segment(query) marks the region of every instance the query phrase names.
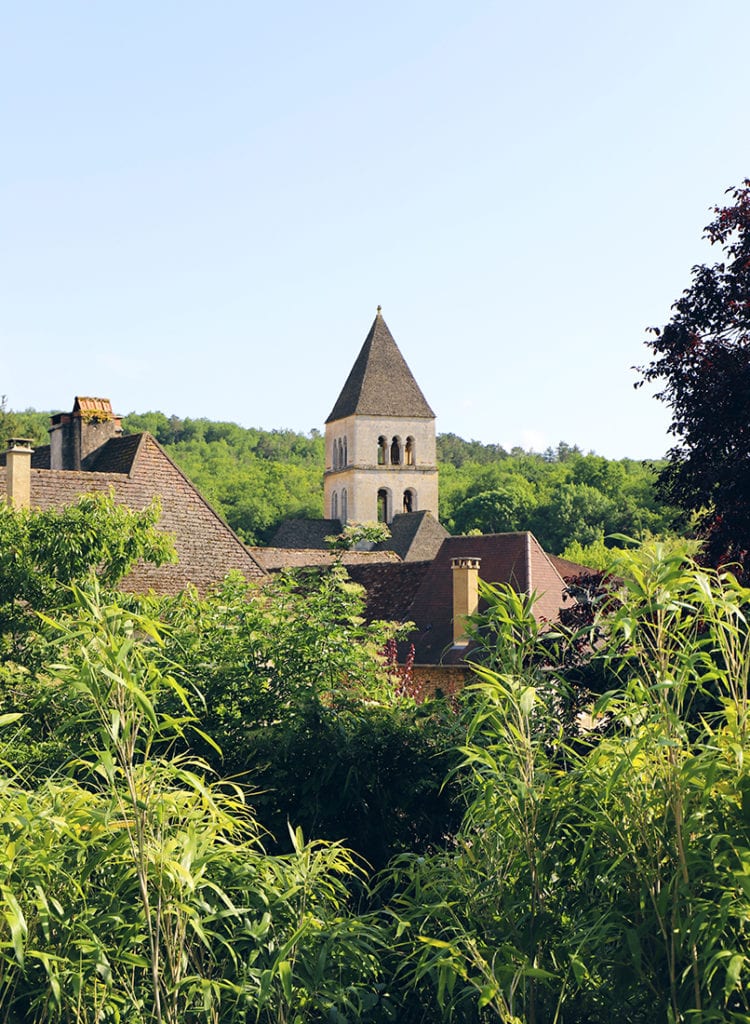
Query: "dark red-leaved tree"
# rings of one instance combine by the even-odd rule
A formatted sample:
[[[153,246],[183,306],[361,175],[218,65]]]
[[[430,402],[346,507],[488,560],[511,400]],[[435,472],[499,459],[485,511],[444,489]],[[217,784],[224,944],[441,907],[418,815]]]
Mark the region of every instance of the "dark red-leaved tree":
[[[736,562],[738,574],[750,580],[750,178],[739,187],[728,190],[732,204],[714,208],[715,219],[705,228],[705,237],[724,251],[721,263],[694,266],[691,285],[674,304],[672,316],[666,327],[651,329],[652,338],[647,343],[653,355],[652,363],[640,369],[644,381],[664,382],[657,397],[672,408],[671,432],[677,440],[668,455],[669,462],[659,482],[663,498],[683,509],[699,513],[705,561],[714,567]]]

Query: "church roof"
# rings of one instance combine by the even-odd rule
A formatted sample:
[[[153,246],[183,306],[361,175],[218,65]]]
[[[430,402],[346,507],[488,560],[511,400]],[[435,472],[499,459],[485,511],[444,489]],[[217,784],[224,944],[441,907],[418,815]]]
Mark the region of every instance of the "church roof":
[[[329,546],[326,540],[327,536],[338,536],[342,531],[342,523],[336,519],[291,518],[282,522],[271,539],[270,546],[281,549],[308,549],[329,550]]]
[[[400,559],[407,561],[426,561],[435,557],[444,539],[449,536],[448,532],[428,510],[396,514],[389,525],[390,537],[376,546],[374,550],[383,552],[390,551],[396,552]]]
[[[329,417],[326,422],[336,421],[355,414],[411,418],[436,418],[405,361],[378,307],[378,312],[357,358]]]
[[[339,562],[349,569],[353,566],[370,566],[374,564],[401,564],[401,558],[394,551],[359,551],[355,550],[341,551],[324,550],[312,548],[298,549],[271,547],[248,546],[247,549],[255,561],[268,572],[299,568],[327,567]]]

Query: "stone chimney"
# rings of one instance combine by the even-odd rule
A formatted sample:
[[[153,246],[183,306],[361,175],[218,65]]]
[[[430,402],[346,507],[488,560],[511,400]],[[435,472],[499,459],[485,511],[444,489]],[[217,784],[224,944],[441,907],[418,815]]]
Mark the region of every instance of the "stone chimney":
[[[481,559],[472,557],[455,557],[451,559],[452,575],[453,607],[453,646],[467,646],[469,641],[466,632],[466,622],[468,617],[476,612],[478,608],[479,598],[478,590],[479,570]]]
[[[121,435],[122,431],[120,419],[113,414],[110,400],[90,397],[75,397],[72,413],[60,413],[53,416],[50,428],[50,468],[57,470],[85,470],[90,459],[110,438]]]
[[[7,501],[9,505],[19,508],[28,508],[30,504],[30,491],[32,443],[31,439],[13,438],[8,440],[8,448],[6,452],[6,483]]]

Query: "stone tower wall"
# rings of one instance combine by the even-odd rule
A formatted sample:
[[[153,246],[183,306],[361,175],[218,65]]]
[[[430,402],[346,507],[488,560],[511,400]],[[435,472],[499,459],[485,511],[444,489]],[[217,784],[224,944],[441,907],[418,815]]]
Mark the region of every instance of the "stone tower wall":
[[[389,491],[389,519],[395,514],[403,511],[403,495],[406,490],[413,491],[415,499],[412,511],[428,510],[438,517],[438,474],[436,462],[435,420],[426,418],[385,417],[353,415],[343,419],[326,424],[326,467],[324,485],[326,517],[333,517],[332,500],[335,491],[338,496],[338,518],[342,515],[341,494],[345,487],[347,494],[347,522],[371,521],[377,519],[377,495],[380,488]],[[401,460],[398,465],[391,464],[390,449],[393,438],[400,439]],[[339,466],[335,454],[339,441],[346,439],[346,464]],[[381,465],[378,461],[379,437],[387,438],[386,463]],[[406,438],[413,438],[413,464],[406,464]]]

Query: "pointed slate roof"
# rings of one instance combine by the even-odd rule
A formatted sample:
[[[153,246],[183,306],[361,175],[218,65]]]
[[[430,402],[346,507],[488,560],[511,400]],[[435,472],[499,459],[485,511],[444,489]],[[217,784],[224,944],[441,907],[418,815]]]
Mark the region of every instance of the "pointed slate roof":
[[[404,359],[378,307],[378,312],[357,358],[331,413],[326,422],[336,421],[354,414],[411,418],[436,418]]]

